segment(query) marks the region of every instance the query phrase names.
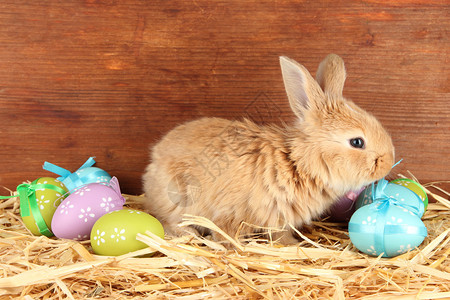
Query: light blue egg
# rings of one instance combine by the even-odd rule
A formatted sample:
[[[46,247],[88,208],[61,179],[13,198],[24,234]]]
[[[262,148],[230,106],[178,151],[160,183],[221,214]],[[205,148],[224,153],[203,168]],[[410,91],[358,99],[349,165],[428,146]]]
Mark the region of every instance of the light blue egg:
[[[417,215],[419,218],[423,216],[425,209],[424,203],[419,196],[409,189],[403,186],[398,185],[393,183],[388,183],[385,188],[384,191],[387,197],[397,200],[400,205],[402,205]],[[356,203],[356,210],[366,205],[370,204],[374,202],[374,197],[372,191],[372,185],[370,185],[358,196]],[[376,184],[375,187],[376,190]]]
[[[349,233],[351,241],[360,251],[373,256],[377,256],[384,252],[383,257],[393,257],[401,254],[413,249],[421,244],[427,235],[427,229],[421,220],[416,214],[401,206],[390,204],[384,206],[384,210],[380,208],[383,201],[378,201],[372,204],[364,206],[357,210],[353,215],[349,223]]]
[[[81,187],[87,184],[92,183],[103,183],[108,184],[112,177],[105,171],[99,168],[95,167],[88,167],[86,168],[80,169],[73,173],[72,173],[63,180],[62,181],[71,192],[72,192]]]

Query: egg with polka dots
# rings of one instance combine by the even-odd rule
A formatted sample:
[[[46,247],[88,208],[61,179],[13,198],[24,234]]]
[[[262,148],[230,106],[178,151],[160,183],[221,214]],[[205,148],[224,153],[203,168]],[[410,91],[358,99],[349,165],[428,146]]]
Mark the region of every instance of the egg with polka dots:
[[[113,177],[107,185],[103,183],[90,183],[78,189],[67,197],[56,210],[53,216],[51,225],[55,236],[61,238],[79,240],[88,240],[90,235],[91,230],[97,220],[102,216],[112,211],[119,210],[123,208],[125,200],[120,191],[119,183],[116,177]]]
[[[424,202],[419,195],[414,192],[410,189],[404,186],[390,182],[385,186],[384,192],[387,197],[397,200],[399,204],[403,206],[416,214],[420,219],[425,211],[425,207]],[[358,197],[356,201],[356,210],[366,205],[370,204],[377,200],[373,196],[372,185],[368,185],[364,190]]]
[[[355,212],[350,220],[348,229],[350,238],[354,246],[361,251],[372,256],[378,256],[383,253],[382,257],[393,257],[402,254],[419,246],[427,235],[427,229],[419,217],[409,210],[404,207],[381,201],[375,201],[374,203],[361,207]]]
[[[123,209],[111,212],[99,218],[93,227],[90,236],[91,245],[94,252],[99,255],[116,256],[139,250],[148,247],[146,244],[136,239],[137,233],[145,234],[146,231],[149,231],[163,239],[164,237],[164,229],[160,222],[152,216],[142,211],[131,209]]]
[[[45,222],[47,227],[51,230],[51,224],[52,218],[57,208],[60,204],[63,199],[69,195],[68,190],[62,182],[54,178],[48,177],[41,177],[32,182],[32,184],[47,184],[52,185],[61,189],[64,193],[58,191],[53,189],[47,188],[37,189],[35,192],[35,196],[38,207],[43,219]],[[29,229],[32,234],[37,235],[41,235],[32,212],[29,216],[23,216],[22,219],[25,226]]]

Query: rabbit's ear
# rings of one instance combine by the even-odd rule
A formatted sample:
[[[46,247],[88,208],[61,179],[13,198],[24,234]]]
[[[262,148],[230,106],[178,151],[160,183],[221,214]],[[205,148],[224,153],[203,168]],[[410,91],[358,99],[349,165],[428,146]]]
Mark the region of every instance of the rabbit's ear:
[[[342,96],[342,93],[346,76],[346,72],[344,62],[341,57],[335,54],[329,54],[320,64],[317,71],[316,76],[317,81],[324,92],[333,95]]]
[[[304,116],[304,112],[314,105],[314,103],[324,98],[324,95],[320,87],[304,66],[300,65],[296,61],[284,56],[280,56],[280,62],[283,80],[291,108],[296,115],[303,121]]]

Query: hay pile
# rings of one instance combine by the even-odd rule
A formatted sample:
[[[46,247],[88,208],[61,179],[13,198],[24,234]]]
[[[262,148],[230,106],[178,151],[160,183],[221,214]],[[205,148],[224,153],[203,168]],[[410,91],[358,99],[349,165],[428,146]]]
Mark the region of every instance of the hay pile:
[[[52,238],[31,236],[24,227],[19,216],[19,200],[15,198],[0,201],[0,300],[21,297],[25,299],[83,299],[88,298],[129,299],[133,298],[184,299],[348,299],[356,298],[361,299],[450,299],[450,208],[449,193],[442,191],[446,198],[433,194],[437,202],[430,205],[423,219],[428,229],[429,235],[418,249],[391,259],[370,257],[357,251],[352,245],[343,224],[318,222],[303,232],[303,241],[297,246],[284,247],[276,243],[257,240],[242,242],[223,234],[228,246],[188,234],[180,238],[168,237],[164,240],[150,235],[139,235],[138,239],[148,244],[149,248],[118,257],[100,257],[92,254],[89,242],[77,242]],[[187,216],[183,225],[196,224],[221,232],[214,224],[203,218]],[[129,207],[140,208],[141,197],[125,195]],[[152,257],[135,257],[150,253],[155,250],[159,251]]]

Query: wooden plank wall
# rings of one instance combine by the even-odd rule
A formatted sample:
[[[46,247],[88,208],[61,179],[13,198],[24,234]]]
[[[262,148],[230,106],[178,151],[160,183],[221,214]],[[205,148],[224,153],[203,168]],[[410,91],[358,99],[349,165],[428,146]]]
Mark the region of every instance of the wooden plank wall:
[[[98,166],[119,178],[124,192],[137,194],[141,192],[141,175],[148,162],[148,147],[178,123],[204,116],[235,118],[249,116],[261,122],[288,122],[293,119],[284,91],[277,56],[287,55],[301,62],[314,73],[320,60],[332,52],[341,55],[346,62],[348,76],[344,94],[377,116],[392,134],[398,157],[405,160],[395,171],[404,173],[409,170],[422,181],[450,180],[449,36],[450,12],[449,2],[444,0],[352,1],[183,0],[177,1],[147,0],[49,0],[45,1],[2,0],[0,6],[0,185],[12,189],[22,181],[52,174],[40,169],[45,160],[75,171],[89,156],[96,156]]]

